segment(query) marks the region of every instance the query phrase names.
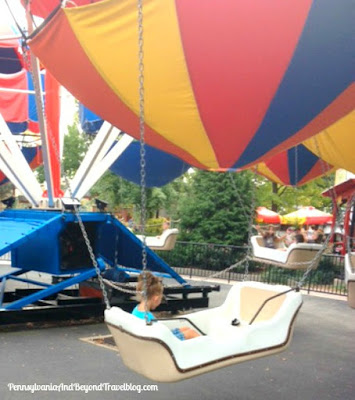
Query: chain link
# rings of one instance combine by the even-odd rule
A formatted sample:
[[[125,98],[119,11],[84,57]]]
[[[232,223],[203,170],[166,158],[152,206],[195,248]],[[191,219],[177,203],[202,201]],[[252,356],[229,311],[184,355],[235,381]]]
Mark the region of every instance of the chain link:
[[[253,213],[255,205],[255,183],[257,175],[257,165],[254,171],[254,180],[252,188],[251,195],[250,211],[251,212],[247,213],[243,205],[244,202],[240,194],[235,182],[234,177],[231,172],[229,174],[230,178],[234,191],[241,206],[243,214],[248,221],[248,230],[247,249],[247,253],[246,257],[241,261],[245,263],[245,269],[243,279],[244,281],[248,279],[249,273],[249,262],[252,258],[252,249],[251,240],[253,224],[253,219],[254,215]],[[236,263],[222,271],[221,271],[216,275],[219,275],[232,269],[241,264],[241,262]],[[214,277],[215,275],[208,277]]]
[[[328,246],[331,239],[334,233],[336,224],[339,217],[339,213],[337,211],[336,216],[336,220],[334,224],[332,224],[332,228],[330,233],[326,239],[323,243],[322,248],[318,251],[316,255],[306,270],[304,274],[296,286],[301,289],[313,268],[320,259],[323,253]],[[315,143],[317,154],[320,160],[321,167],[322,171],[322,175],[326,176],[327,171],[329,171],[329,164],[322,159],[320,149],[315,135],[313,138]],[[336,203],[336,195],[335,190],[333,184],[329,182],[331,186],[331,197],[334,205]]]
[[[209,279],[210,278],[214,278],[219,276],[233,269],[239,267],[237,266],[243,265],[244,262],[247,262],[247,259],[250,257],[248,256],[247,256],[243,258],[243,259],[232,265],[223,270],[216,273],[212,274],[206,277]]]
[[[148,300],[147,287],[147,255],[145,230],[146,220],[146,180],[145,137],[145,106],[144,101],[145,97],[144,78],[144,50],[143,7],[143,0],[137,0],[138,14],[138,51],[139,93],[139,122],[140,144],[140,178],[141,200],[140,227],[140,232],[142,236],[142,265],[143,287],[143,296],[145,307],[145,320],[146,324],[151,324],[148,320],[147,304]]]
[[[251,204],[250,209],[251,211],[249,217],[248,232],[247,255],[245,269],[244,275],[243,279],[244,281],[248,279],[249,271],[249,262],[252,258],[252,246],[251,239],[252,235],[254,212],[255,206],[256,192],[255,194],[256,189],[255,188],[257,176],[257,166],[255,166],[254,171],[254,180],[252,188],[251,197]]]
[[[58,149],[57,144],[50,130],[48,130],[47,133],[53,147],[55,155],[59,163],[62,175],[65,181],[65,185],[69,193],[70,197],[73,202],[73,206],[74,212],[76,217],[86,245],[92,262],[96,272],[99,282],[99,284],[103,294],[103,298],[107,309],[110,309],[110,305],[105,285],[103,281],[103,278],[95,256],[88,236],[83,222],[77,205],[74,203],[75,199],[71,189],[69,179],[65,171],[60,159],[60,154]],[[33,71],[30,66],[29,70],[33,80],[35,87],[35,92],[37,97],[40,92],[39,87],[35,85],[36,80],[33,77]],[[42,107],[41,111],[44,119],[44,123],[46,124],[46,114],[44,106],[41,100]]]
[[[137,291],[135,287],[131,286],[133,288],[131,289],[127,288],[127,285],[125,284],[119,284],[121,283],[111,281],[107,279],[103,278],[104,283],[113,288],[125,293],[133,295],[140,294],[144,294],[141,292]]]

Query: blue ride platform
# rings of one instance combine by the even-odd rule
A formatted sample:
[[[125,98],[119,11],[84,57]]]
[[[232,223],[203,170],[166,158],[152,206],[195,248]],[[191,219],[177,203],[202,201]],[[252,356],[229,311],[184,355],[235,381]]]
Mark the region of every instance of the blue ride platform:
[[[91,259],[76,216],[73,212],[66,212],[46,210],[6,210],[0,213],[0,256],[11,251],[12,272],[2,273],[0,265],[0,310],[19,310],[40,300],[44,299],[69,287],[96,276],[96,272]],[[142,268],[142,258],[141,253],[143,244],[134,234],[110,214],[84,212],[80,214],[101,272],[109,266],[125,272],[140,272]],[[185,288],[190,288],[189,284],[167,264],[151,250],[147,248],[147,263],[148,269],[161,276],[174,279]],[[11,279],[30,283],[34,283],[42,288],[31,293],[24,297],[4,303],[4,295],[6,282]],[[50,274],[59,278],[59,283],[51,284],[30,280],[20,276],[29,271],[36,271]]]

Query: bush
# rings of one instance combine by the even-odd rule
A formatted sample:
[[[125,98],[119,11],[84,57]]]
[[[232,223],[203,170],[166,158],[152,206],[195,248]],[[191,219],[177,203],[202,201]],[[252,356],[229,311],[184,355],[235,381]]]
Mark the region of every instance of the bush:
[[[163,223],[165,219],[166,218],[151,218],[146,221],[146,228],[145,230],[146,236],[157,236],[161,234],[163,229]]]

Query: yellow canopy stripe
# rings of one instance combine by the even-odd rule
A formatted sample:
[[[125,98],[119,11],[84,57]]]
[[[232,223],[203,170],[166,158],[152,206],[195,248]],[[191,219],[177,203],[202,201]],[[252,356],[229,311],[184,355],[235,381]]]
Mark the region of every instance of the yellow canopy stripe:
[[[353,146],[355,134],[355,110],[346,115],[346,116],[315,136],[303,142],[303,143],[309,150],[328,163],[336,167],[345,169],[348,171],[355,173],[355,155]]]
[[[218,168],[216,157],[201,121],[190,80],[180,36],[174,1],[166,0],[162,1],[146,0],[144,4],[144,48],[145,106],[146,124],[157,132],[162,132],[169,141],[193,155],[199,161],[211,160],[210,168]],[[95,7],[77,8],[69,8],[64,10],[72,30],[95,68],[111,88],[132,111],[138,115],[139,111],[138,81],[138,32],[136,3],[128,0],[96,2]],[[102,64],[102,60],[107,58],[110,53],[110,62]],[[90,29],[91,26],[101,27],[98,29]],[[133,70],[131,65],[137,65]]]

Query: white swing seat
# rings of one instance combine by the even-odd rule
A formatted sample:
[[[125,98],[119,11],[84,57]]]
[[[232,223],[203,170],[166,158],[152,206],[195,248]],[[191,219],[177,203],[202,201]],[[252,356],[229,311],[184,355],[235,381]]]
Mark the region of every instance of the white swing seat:
[[[345,276],[345,284],[347,285],[348,299],[348,303],[350,307],[355,308],[355,252],[350,253],[352,254],[347,253],[344,258]]]
[[[140,374],[155,381],[166,382],[173,382],[185,379],[237,363],[277,353],[284,350],[289,344],[292,337],[294,322],[302,303],[301,293],[293,291],[283,294],[268,302],[251,325],[249,323],[265,300],[290,288],[286,286],[269,285],[258,282],[241,282],[232,287],[223,305],[219,307],[184,315],[184,318],[156,322],[151,325],[146,325],[145,321],[134,316],[116,307],[105,311],[105,320],[112,334],[124,363],[127,367]],[[171,332],[172,328],[189,325],[188,321],[205,334],[193,339],[181,341]],[[238,326],[234,326],[230,323],[236,318],[241,322]]]
[[[159,236],[147,236],[146,239],[146,244],[150,249],[155,250],[165,250],[163,251],[172,250],[175,246],[175,245],[179,231],[175,228],[171,229],[167,229]],[[138,238],[143,241],[143,236],[141,235],[137,235]]]
[[[264,245],[262,236],[251,236],[251,243],[253,251],[253,260],[258,262],[270,264],[289,269],[307,269],[314,259],[317,254],[323,247],[321,244],[305,243],[293,243],[288,248],[281,246],[277,249],[266,248]],[[315,269],[319,266],[320,257],[317,260],[311,268]]]

